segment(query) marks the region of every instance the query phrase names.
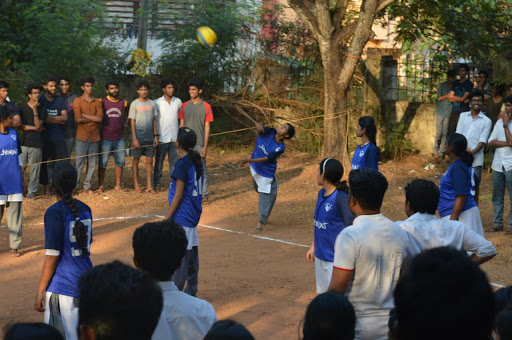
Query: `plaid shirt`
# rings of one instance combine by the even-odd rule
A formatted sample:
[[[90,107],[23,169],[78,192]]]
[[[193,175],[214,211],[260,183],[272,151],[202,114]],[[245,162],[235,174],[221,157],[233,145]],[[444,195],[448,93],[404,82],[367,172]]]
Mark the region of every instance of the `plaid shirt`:
[[[436,105],[436,115],[438,115],[442,117],[450,117],[452,109],[453,104],[447,99],[442,101],[438,101]],[[438,85],[437,94],[437,98],[444,96],[450,93],[451,90],[449,86],[447,81],[443,82]]]

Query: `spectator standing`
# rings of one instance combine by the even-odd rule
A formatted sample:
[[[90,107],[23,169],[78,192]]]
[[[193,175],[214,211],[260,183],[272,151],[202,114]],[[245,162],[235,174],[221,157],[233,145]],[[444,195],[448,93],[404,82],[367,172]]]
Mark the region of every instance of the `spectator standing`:
[[[72,153],[73,145],[75,140],[76,132],[76,127],[73,108],[73,102],[78,97],[74,94],[69,92],[70,88],[70,82],[69,78],[65,77],[61,77],[58,79],[59,95],[65,100],[67,113],[68,113],[68,119],[66,123],[63,127],[67,153],[70,156]]]
[[[168,156],[169,170],[171,174],[178,157],[176,143],[179,125],[178,114],[182,104],[181,100],[173,95],[176,88],[176,82],[171,79],[165,79],[161,81],[161,87],[164,95],[155,101],[157,113],[156,120],[157,133],[159,136],[159,143],[156,149],[156,155],[153,179],[153,186],[157,191],[161,189],[162,173],[163,165],[166,155]]]
[[[84,193],[93,194],[92,187],[92,180],[97,163],[100,139],[99,126],[103,119],[103,111],[101,101],[93,96],[92,92],[95,80],[91,77],[87,77],[81,80],[81,87],[83,91],[83,95],[75,99],[73,105],[75,120],[77,124],[75,155],[75,167],[77,170],[77,179],[76,188],[79,189],[80,180],[85,162],[87,157],[87,164],[86,177],[83,185]]]
[[[24,173],[27,166],[26,164],[30,164],[30,176],[27,197],[32,198],[36,197],[39,184],[41,164],[36,164],[41,162],[42,158],[43,138],[42,132],[43,128],[43,124],[46,120],[47,114],[46,109],[38,102],[43,90],[41,86],[37,84],[32,84],[27,87],[27,94],[30,100],[20,107],[22,123],[21,127],[23,131],[21,138],[21,146],[22,152],[21,157],[21,161],[23,165],[22,169]]]
[[[439,84],[437,90],[436,117],[436,137],[433,150],[436,158],[435,160],[438,164],[443,160],[445,153],[446,143],[448,136],[448,132],[450,117],[452,112],[453,104],[449,99],[451,90],[456,79],[456,72],[450,69],[447,73],[447,81],[443,82]]]
[[[115,190],[121,190],[121,183],[123,171],[125,164],[125,151],[126,145],[124,137],[124,129],[126,125],[125,118],[127,115],[127,101],[123,99],[119,99],[119,83],[115,80],[109,80],[106,85],[107,96],[101,99],[104,114],[103,119],[101,147],[100,162],[98,171],[99,175],[99,192],[104,191],[104,180],[109,157],[113,153],[115,164]]]
[[[479,89],[484,95],[484,101],[482,106],[481,109],[486,115],[487,113],[487,109],[486,104],[492,97],[493,96],[492,91],[492,87],[489,81],[489,72],[486,70],[480,70],[478,73],[478,80],[474,89]]]
[[[453,103],[452,112],[450,119],[448,131],[448,136],[455,132],[460,113],[469,111],[469,97],[474,85],[468,78],[469,68],[468,64],[461,64],[459,67],[459,75],[460,79],[454,83],[449,96],[449,101]]]
[[[9,85],[7,82],[3,81],[0,80],[0,108],[4,106],[13,117],[13,127],[17,127],[21,125],[21,120],[18,108],[13,103],[9,101],[8,96]]]
[[[506,88],[505,84],[494,84],[492,91],[492,97],[486,101],[487,109],[486,115],[490,118],[493,126],[494,126],[497,120],[501,118],[500,113],[501,109],[504,105],[503,100],[504,99],[503,95]]]
[[[203,164],[204,175],[203,194],[203,202],[208,204],[209,186],[208,174],[206,164],[207,151],[210,132],[210,123],[214,121],[212,110],[210,105],[202,99],[203,87],[203,83],[198,79],[191,79],[188,84],[189,88],[189,92],[191,99],[183,104],[179,112],[180,127],[186,126],[192,129],[197,135],[197,143],[195,149],[201,156]]]

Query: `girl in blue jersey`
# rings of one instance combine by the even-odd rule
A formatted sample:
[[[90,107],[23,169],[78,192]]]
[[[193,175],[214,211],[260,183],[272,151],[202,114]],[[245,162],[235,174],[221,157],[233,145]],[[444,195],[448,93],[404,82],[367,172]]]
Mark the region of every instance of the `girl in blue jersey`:
[[[380,157],[380,151],[376,144],[376,135],[377,129],[373,117],[369,116],[363,116],[358,120],[358,124],[355,131],[357,137],[362,138],[362,144],[358,145],[354,153],[352,160],[352,170],[363,168],[372,168],[378,170],[378,164]]]
[[[308,262],[315,262],[316,285],[317,293],[319,294],[327,292],[332,274],[334,257],[334,246],[336,238],[341,231],[346,227],[351,225],[355,217],[349,210],[348,201],[348,189],[346,181],[340,182],[345,170],[342,165],[338,160],[329,158],[322,160],[317,177],[317,184],[323,187],[319,192],[314,218],[314,238],[311,246],[306,255]]]
[[[451,164],[441,179],[440,184],[440,197],[438,205],[438,211],[441,218],[461,221],[469,228],[484,237],[482,224],[479,209],[472,195],[472,188],[478,185],[471,176],[472,172],[471,166],[473,161],[473,155],[467,151],[467,140],[462,134],[454,133],[448,139],[446,153],[451,158]]]
[[[197,227],[201,216],[202,208],[203,165],[200,154],[194,150],[197,139],[195,132],[191,129],[187,127],[181,127],[178,132],[177,141],[177,151],[180,158],[176,163],[171,175],[171,180],[168,199],[169,203],[169,209],[165,219],[172,219],[184,228],[188,240],[187,251],[183,258],[181,266],[174,274],[173,281],[179,289],[192,296],[196,296],[197,292],[199,263],[198,252],[198,244],[199,246]],[[184,291],[185,283],[188,284]]]
[[[2,176],[0,176],[0,221],[5,211],[7,214],[7,223],[9,231],[9,242],[11,250],[11,256],[16,257],[20,256],[18,249],[22,239],[22,221],[23,179],[20,157],[21,152],[21,148],[17,132],[12,128],[13,120],[12,114],[4,106],[0,108],[0,168],[2,172]]]
[[[292,138],[295,132],[295,128],[290,123],[286,123],[280,126],[277,130],[269,127],[265,127],[260,123],[255,123],[258,134],[256,145],[251,157],[240,161],[241,164],[250,163],[250,168],[253,178],[254,186],[259,195],[259,214],[258,219],[259,223],[253,231],[264,231],[263,226],[267,224],[271,212],[276,201],[278,184],[275,175],[277,167],[277,159],[285,150],[284,140]]]
[[[77,173],[74,167],[68,162],[59,162],[54,167],[52,178],[52,184],[56,192],[57,202],[47,209],[44,218],[44,229],[46,254],[35,303],[35,309],[40,312],[45,312],[45,322],[57,328],[67,339],[77,339],[78,311],[78,303],[79,293],[78,282],[81,275],[92,267],[90,256],[90,245],[92,241],[92,216],[90,208],[84,203],[71,197],[76,184]]]

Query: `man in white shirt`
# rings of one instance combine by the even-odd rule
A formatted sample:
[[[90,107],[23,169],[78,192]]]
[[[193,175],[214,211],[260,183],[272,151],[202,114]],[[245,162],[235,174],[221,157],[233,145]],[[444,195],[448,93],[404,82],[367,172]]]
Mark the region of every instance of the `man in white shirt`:
[[[409,236],[400,227],[380,213],[383,198],[388,186],[386,178],[376,170],[368,168],[361,168],[350,172],[349,181],[350,186],[349,207],[351,211],[356,217],[352,225],[344,229],[338,236],[335,243],[334,267],[329,290],[333,290],[346,295],[353,305],[356,315],[356,339],[373,340],[387,339],[389,314],[390,310],[394,307],[393,296],[393,291],[399,277],[402,264],[408,255]]]
[[[415,179],[405,187],[405,192],[406,198],[405,209],[408,219],[400,222],[395,222],[412,235],[417,242],[418,248],[409,252],[418,253],[433,248],[447,246],[451,246],[457,249],[474,253],[470,256],[478,263],[481,264],[489,260],[497,254],[496,250],[492,243],[486,240],[485,238],[471,230],[459,221],[440,219],[435,216],[439,200],[440,193],[439,189],[435,183],[422,179]]]
[[[510,123],[512,114],[512,96],[507,96],[504,100],[505,112],[502,116],[496,123],[489,139],[489,145],[496,148],[494,158],[492,163],[493,177],[492,176],[493,184],[492,200],[494,211],[494,215],[493,220],[494,226],[487,231],[503,231],[503,225],[504,197],[506,187],[510,198],[509,219],[507,230],[507,234],[512,234],[512,136]]]
[[[161,187],[163,165],[166,155],[168,156],[169,168],[169,172],[171,173],[178,158],[176,143],[179,125],[178,114],[180,108],[183,102],[178,98],[173,96],[176,88],[176,82],[171,79],[165,79],[161,81],[161,87],[164,95],[156,100],[155,103],[157,112],[156,121],[157,133],[159,137],[159,143],[156,149],[156,155],[154,172],[153,177],[153,186],[158,192]]]
[[[158,280],[163,294],[163,306],[157,326],[152,336],[153,340],[173,339],[188,340],[202,339],[217,319],[215,310],[210,303],[187,294],[178,290],[172,279],[175,270],[179,268],[186,251],[188,242],[185,232],[181,226],[169,219],[161,222],[147,223],[135,230],[133,237],[134,262],[137,267],[151,274],[154,279]]]
[[[475,175],[478,178],[477,183],[481,181],[481,176],[484,159],[484,148],[492,128],[492,122],[481,110],[484,99],[483,93],[480,90],[476,89],[471,92],[470,96],[471,110],[460,114],[456,129],[456,133],[462,134],[467,140],[468,147],[473,155],[474,156],[473,167]],[[478,206],[479,187],[479,183],[476,187],[475,200]]]

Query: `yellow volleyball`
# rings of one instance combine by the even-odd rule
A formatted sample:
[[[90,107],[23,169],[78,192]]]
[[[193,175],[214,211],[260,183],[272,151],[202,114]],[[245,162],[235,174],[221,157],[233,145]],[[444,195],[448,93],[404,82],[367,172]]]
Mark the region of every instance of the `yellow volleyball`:
[[[202,26],[197,29],[197,38],[200,43],[204,46],[206,47],[210,47],[214,45],[217,41],[218,39],[216,34],[212,29],[207,26]]]

